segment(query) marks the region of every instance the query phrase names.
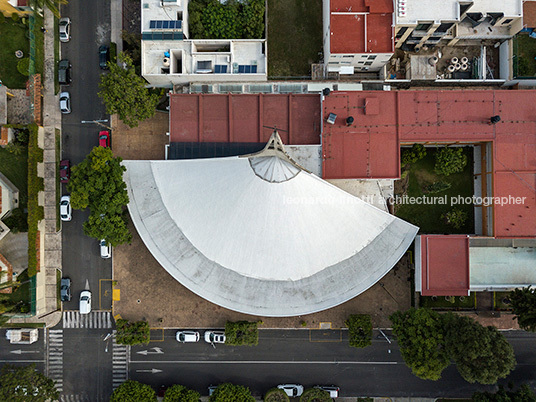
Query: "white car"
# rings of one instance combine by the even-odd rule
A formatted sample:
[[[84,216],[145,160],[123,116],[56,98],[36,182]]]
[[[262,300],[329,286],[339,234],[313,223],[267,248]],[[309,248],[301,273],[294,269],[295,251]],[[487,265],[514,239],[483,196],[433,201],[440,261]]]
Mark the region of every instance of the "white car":
[[[100,254],[103,259],[111,258],[111,246],[106,242],[107,241],[103,239],[99,241],[100,249]]]
[[[204,338],[205,342],[212,344],[224,344],[226,340],[226,336],[225,336],[224,332],[218,331],[206,331],[204,334]]]
[[[70,30],[71,22],[69,18],[65,17],[59,20],[59,40],[62,42],[69,42],[70,38]]]
[[[290,397],[298,397],[302,395],[304,390],[304,386],[297,384],[281,384],[283,385],[278,385],[277,388],[281,389]]]
[[[85,290],[81,292],[80,297],[80,301],[79,306],[80,314],[89,314],[91,311],[91,292],[87,290]]]
[[[62,221],[71,221],[72,217],[72,209],[70,203],[70,197],[69,195],[65,195],[61,197],[60,204],[60,216]]]
[[[325,391],[329,393],[331,398],[336,398],[339,396],[339,392],[340,388],[334,385],[324,386],[326,385],[317,385],[313,387],[316,388],[317,388]]]
[[[199,332],[191,331],[178,331],[176,334],[176,339],[178,342],[185,343],[191,343],[198,342],[200,337]]]
[[[61,113],[66,114],[72,113],[71,112],[70,93],[68,92],[62,92],[61,91],[59,100],[60,108]]]

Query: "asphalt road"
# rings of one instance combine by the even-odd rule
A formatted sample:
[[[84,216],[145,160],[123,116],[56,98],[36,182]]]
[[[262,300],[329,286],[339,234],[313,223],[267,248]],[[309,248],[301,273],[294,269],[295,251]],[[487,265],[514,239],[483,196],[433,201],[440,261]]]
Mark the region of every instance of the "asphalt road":
[[[62,87],[62,91],[70,91],[72,114],[63,115],[62,124],[62,158],[70,160],[72,165],[82,161],[94,146],[98,145],[98,132],[103,128],[95,124],[82,124],[81,121],[87,121],[108,119],[104,106],[97,94],[101,73],[98,62],[98,47],[102,44],[110,44],[110,6],[107,0],[95,0],[90,2],[72,1],[62,7],[62,16],[71,18],[71,41],[61,44],[61,57],[69,59],[72,65],[73,79],[71,85]],[[103,298],[99,307],[99,286],[105,284],[111,277],[111,260],[101,259],[97,240],[84,236],[82,225],[88,216],[89,211],[73,211],[73,220],[62,224],[63,240],[63,251],[62,255],[63,275],[72,279],[72,301],[64,304],[65,310],[77,310],[80,292],[88,286],[93,294],[93,309],[111,309],[111,298]],[[67,192],[66,185],[62,185],[63,194]]]
[[[110,330],[105,329],[65,329],[63,333],[63,395],[77,395],[77,400],[100,401],[109,401],[112,391],[112,352],[110,342],[103,341]]]
[[[62,16],[71,18],[71,42],[61,44],[61,57],[68,59],[72,65],[72,85],[62,87],[62,91],[70,91],[72,114],[62,115],[62,159],[70,159],[72,166],[82,161],[93,148],[98,145],[98,132],[104,128],[96,124],[81,124],[82,121],[104,120],[109,118],[98,95],[98,85],[102,71],[99,67],[98,58],[98,47],[102,44],[110,44],[110,3],[105,0],[95,0],[87,2],[74,0],[62,6]],[[111,350],[105,351],[105,344],[101,341],[110,330],[104,329],[65,329],[63,336],[63,395],[75,395],[77,400],[107,401],[112,391],[112,377]],[[82,225],[89,215],[89,211],[73,211],[73,220],[62,224],[62,235],[63,247],[62,256],[63,276],[72,279],[72,301],[63,303],[64,310],[78,310],[80,292],[85,289],[92,290],[92,308],[96,310],[111,309],[111,259],[106,260],[101,258],[97,240],[84,235]],[[66,185],[62,185],[63,194],[67,193]]]
[[[0,333],[0,366],[7,364],[20,365],[25,366],[31,364],[35,364],[38,371],[44,374],[45,370],[45,346],[44,331],[40,328],[38,341],[30,345],[18,344],[12,344],[5,338],[6,330],[4,327]]]
[[[147,383],[157,389],[162,385],[180,383],[207,395],[207,386],[228,381],[249,386],[254,394],[261,395],[271,388],[282,383],[299,383],[307,387],[319,384],[338,385],[341,389],[340,396],[441,397],[457,397],[470,396],[475,390],[493,390],[493,387],[484,387],[470,384],[463,380],[453,364],[445,370],[442,379],[436,382],[421,380],[411,374],[402,359],[396,342],[390,344],[376,333],[372,345],[362,350],[348,347],[346,331],[270,330],[261,330],[258,347],[234,347],[219,345],[215,349],[201,340],[198,344],[179,344],[175,339],[175,331],[165,330],[163,341],[150,343],[147,347],[132,347],[130,356],[129,378]],[[509,380],[519,384],[526,382],[536,387],[536,336],[523,333],[508,333],[507,337],[515,349],[518,365],[515,371],[501,383],[507,384]]]

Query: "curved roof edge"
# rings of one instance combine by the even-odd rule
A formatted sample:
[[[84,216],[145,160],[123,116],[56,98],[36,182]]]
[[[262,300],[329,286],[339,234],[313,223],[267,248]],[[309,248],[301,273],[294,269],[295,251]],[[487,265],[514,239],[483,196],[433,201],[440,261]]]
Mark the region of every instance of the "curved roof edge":
[[[127,168],[125,175],[130,201],[128,208],[137,231],[148,249],[164,269],[190,291],[211,302],[231,310],[251,315],[271,317],[283,317],[310,314],[334,307],[355,297],[372,286],[392,269],[408,249],[417,233],[418,228],[398,218],[394,219],[385,229],[381,236],[377,237],[360,252],[307,278],[293,281],[262,280],[243,276],[210,260],[194,247],[170,216],[162,200],[152,172],[151,161],[123,161]],[[392,252],[385,253],[386,248]]]

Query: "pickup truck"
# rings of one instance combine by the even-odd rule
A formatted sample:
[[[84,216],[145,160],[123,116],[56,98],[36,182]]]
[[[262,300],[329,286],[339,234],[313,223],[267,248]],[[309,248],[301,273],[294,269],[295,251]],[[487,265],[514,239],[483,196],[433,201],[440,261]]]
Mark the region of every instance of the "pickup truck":
[[[32,344],[38,340],[38,328],[32,329],[10,329],[6,331],[6,337],[10,342],[12,344]]]

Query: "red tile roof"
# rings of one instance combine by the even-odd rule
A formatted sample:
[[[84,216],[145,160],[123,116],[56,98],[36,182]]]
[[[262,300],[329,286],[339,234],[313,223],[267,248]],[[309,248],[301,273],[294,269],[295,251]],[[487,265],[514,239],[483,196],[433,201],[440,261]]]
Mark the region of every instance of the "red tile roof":
[[[523,4],[523,25],[529,28],[536,28],[536,2],[530,1],[524,1]]]
[[[258,143],[268,141],[273,129],[269,128],[276,126],[284,143],[291,145],[320,144],[320,96],[313,94],[270,94],[266,95],[232,94],[227,95],[217,94],[171,94],[170,101],[170,142],[247,142]]]
[[[392,1],[386,0],[332,0],[330,4],[330,52],[336,54],[381,53],[390,53],[394,51],[392,20],[393,6]]]
[[[489,142],[493,145],[493,177],[492,188],[494,197],[527,197],[522,204],[495,205],[493,209],[494,235],[498,237],[536,237],[536,121],[536,91],[495,90],[431,91],[375,91],[333,92],[323,100],[323,177],[328,179],[343,178],[399,178],[399,148],[401,143],[466,143]],[[338,116],[334,126],[324,121],[331,112]],[[493,125],[488,124],[490,117],[495,115],[502,117],[500,123]],[[347,116],[354,116],[354,123],[349,127],[344,123]],[[378,114],[369,113],[371,108],[378,108]],[[370,99],[375,99],[371,106]]]
[[[424,235],[420,237],[421,243],[421,284],[422,288],[421,293],[424,296],[467,296],[469,293],[469,237],[464,235]]]

